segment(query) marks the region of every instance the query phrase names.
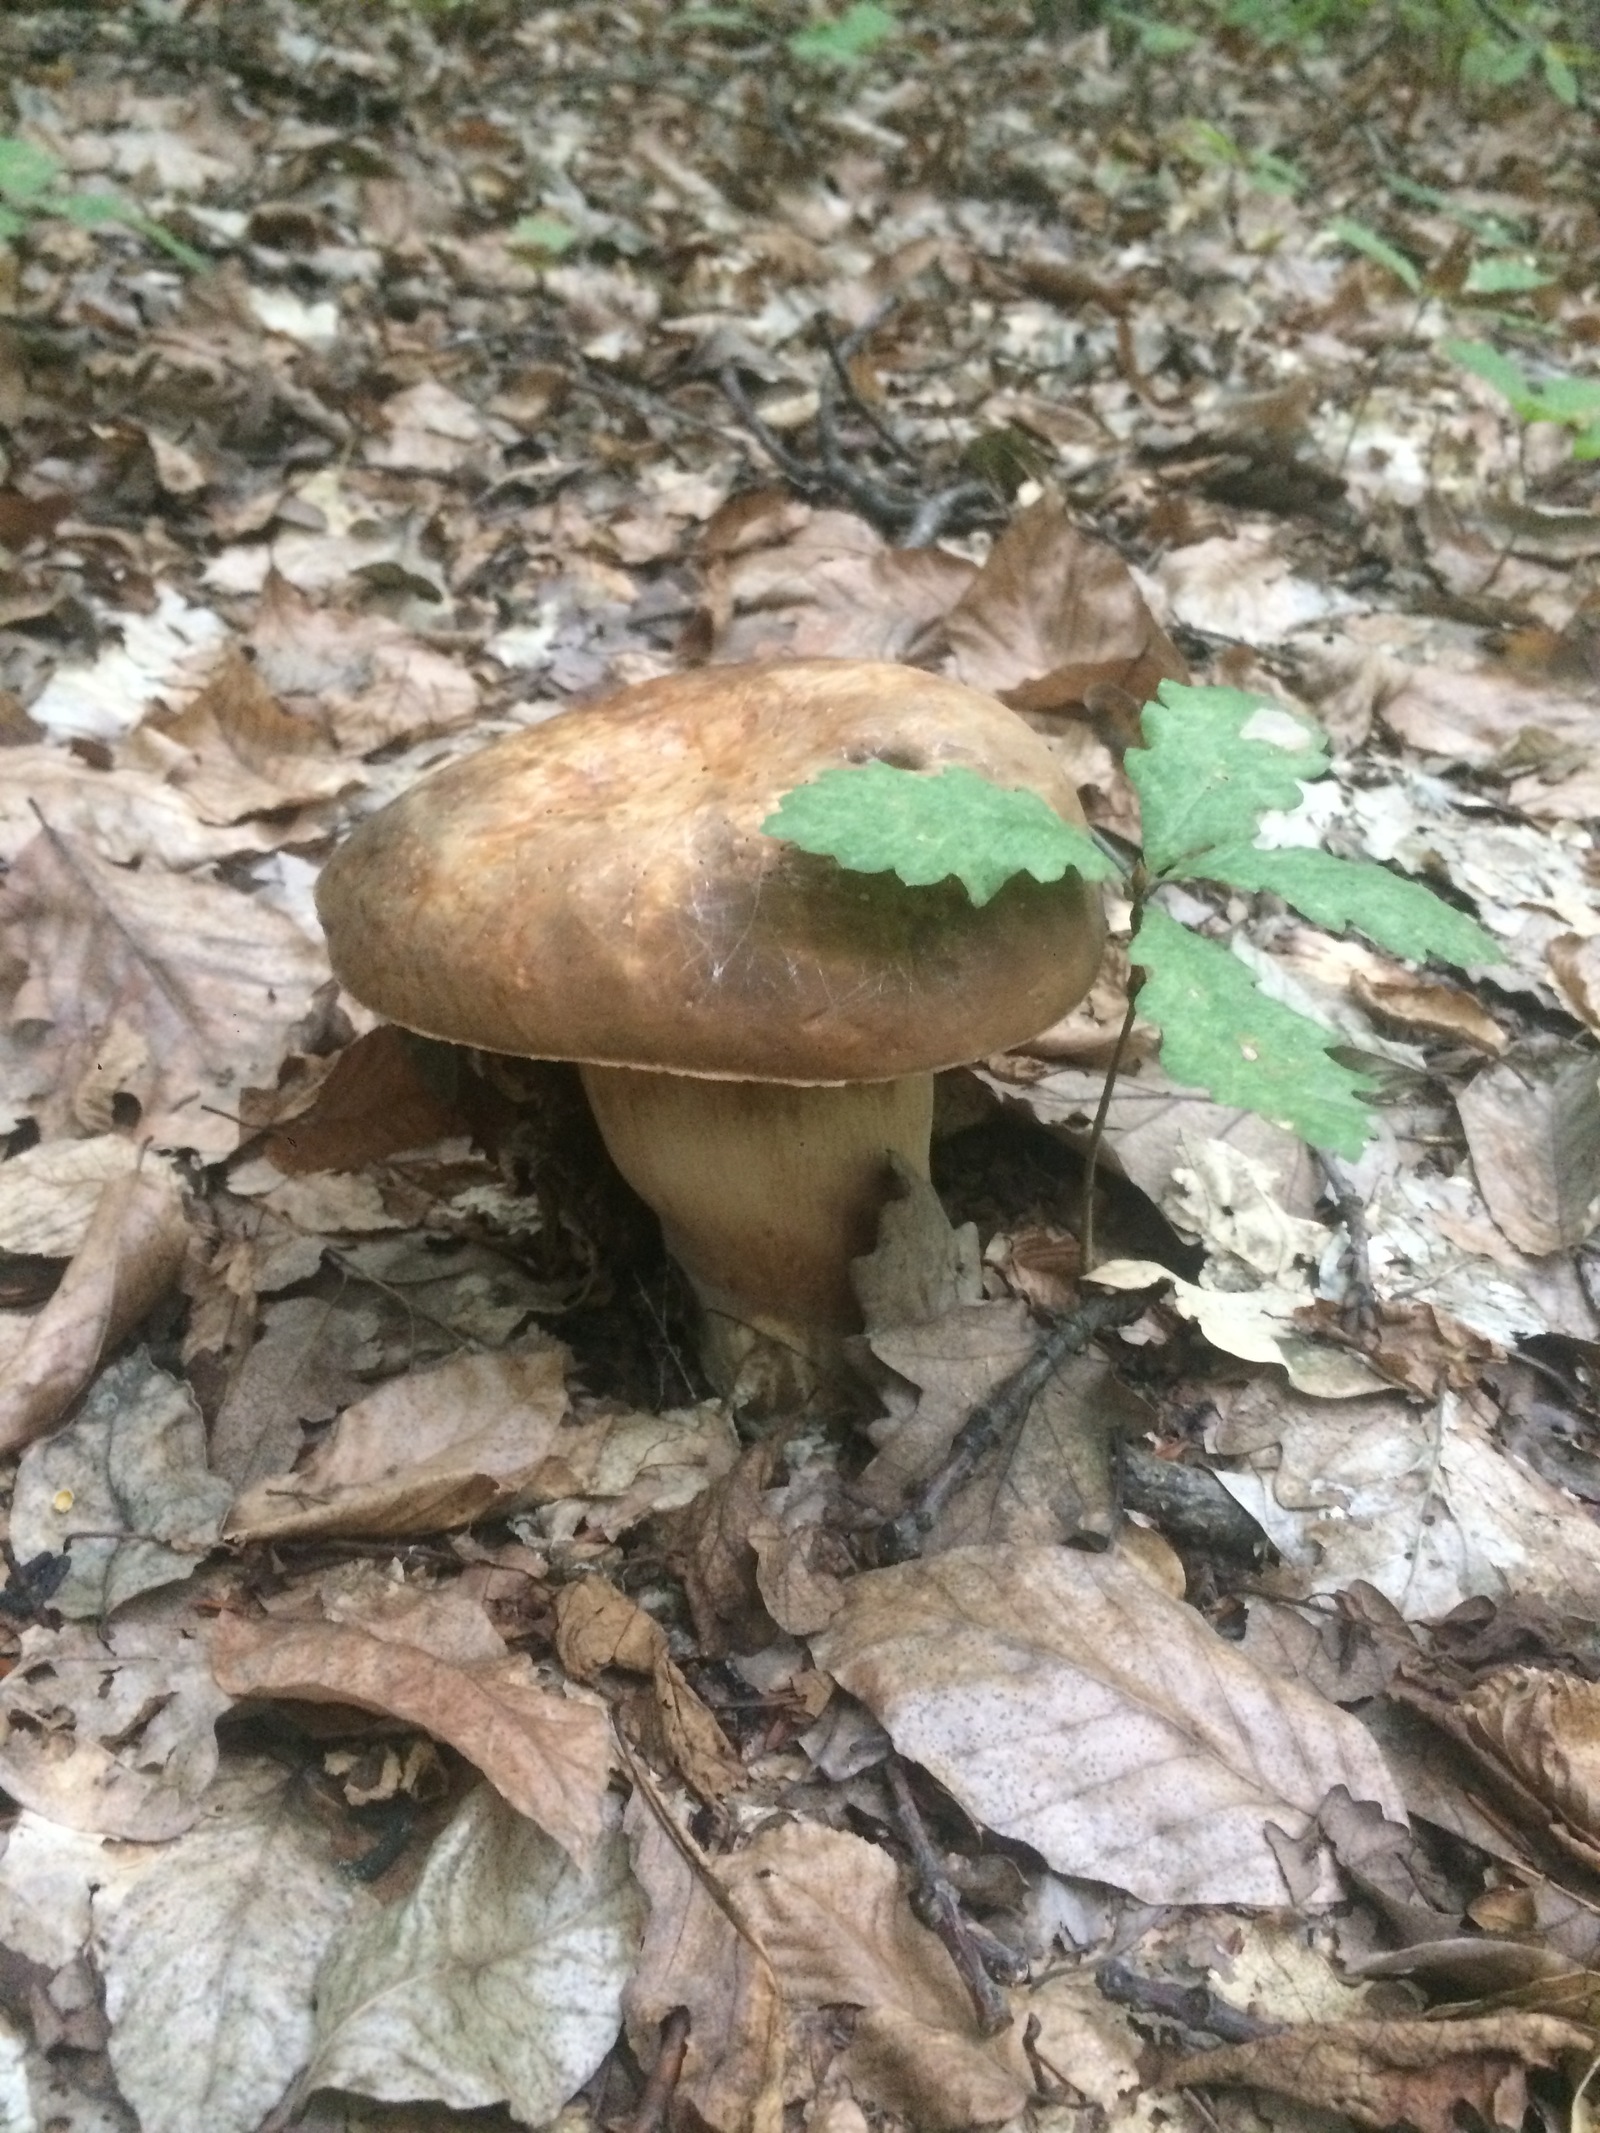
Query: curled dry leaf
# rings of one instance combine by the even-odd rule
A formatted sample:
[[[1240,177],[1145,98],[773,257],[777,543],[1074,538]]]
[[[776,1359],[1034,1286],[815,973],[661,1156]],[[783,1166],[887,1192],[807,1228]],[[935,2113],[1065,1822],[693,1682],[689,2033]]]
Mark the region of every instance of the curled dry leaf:
[[[18,1471],[11,1515],[11,1542],[21,1559],[66,1553],[68,1573],[51,1595],[52,1608],[69,1618],[103,1618],[141,1592],[189,1577],[218,1538],[231,1493],[228,1483],[206,1471],[204,1422],[189,1387],[159,1369],[142,1350],[104,1371],[71,1424],[26,1451]]]
[[[286,827],[261,825],[219,827],[200,821],[189,798],[152,773],[122,762],[112,771],[95,768],[58,746],[38,745],[7,750],[7,779],[0,791],[0,858],[13,861],[38,832],[41,815],[53,830],[81,843],[105,861],[123,865],[152,860],[177,871],[198,867],[235,853],[265,851],[286,840]]]
[[[1301,1831],[1330,1787],[1339,1783],[1403,1821],[1399,1792],[1362,1726],[1312,1692],[1260,1669],[1119,1553],[971,1548],[856,1578],[836,1624],[814,1645],[818,1663],[875,1712],[901,1752],[923,1764],[981,1824],[1034,1846],[1056,1871],[1113,1883],[1150,1902],[1281,1904],[1286,1894],[1266,1825]]]
[[[124,2095],[137,2111],[142,2133],[251,2133],[285,2094],[313,2044],[312,1987],[322,1957],[364,1899],[330,1855],[326,1831],[307,1812],[303,1788],[288,1769],[262,1760],[224,1765],[202,1803],[196,1826],[157,1853],[149,1870],[121,1900],[95,1905],[95,1953],[105,1983],[112,2063]]]
[[[102,1356],[118,1345],[177,1280],[187,1247],[188,1231],[175,1178],[164,1166],[131,1172],[103,1186],[82,1242],[55,1294],[34,1318],[11,1360],[0,1393],[0,1451],[18,1449],[51,1428],[92,1376]]]
[[[562,1588],[556,1599],[556,1652],[565,1668],[584,1681],[609,1668],[649,1676],[653,1682],[656,1714],[669,1754],[685,1782],[704,1799],[717,1800],[744,1780],[744,1769],[713,1715],[670,1656],[666,1636],[660,1625],[602,1576],[595,1574]]]
[[[1600,1685],[1577,1677],[1512,1666],[1489,1674],[1461,1698],[1460,1711],[1473,1737],[1548,1806],[1553,1820],[1576,1838],[1578,1852],[1592,1864],[1600,1859]]]
[[[341,1938],[323,1964],[316,1986],[316,2040],[302,2089],[337,2087],[388,2100],[432,2097],[463,2111],[504,2101],[523,2124],[545,2125],[600,2065],[620,2030],[622,1994],[638,1944],[644,1907],[616,1827],[598,1833],[590,1864],[581,1869],[538,1828],[518,1815],[488,1786],[473,1791],[436,1841],[412,1893]]]
[[[1459,2107],[1466,2106],[1492,2127],[1519,2128],[1527,2108],[1526,2069],[1555,2064],[1565,2052],[1592,2057],[1593,2032],[1550,2015],[1510,2011],[1468,2020],[1432,2022],[1402,2020],[1306,2025],[1254,2042],[1181,2058],[1166,2068],[1167,2084],[1258,2087],[1326,2111],[1341,2112],[1365,2127],[1386,2128],[1404,2123],[1424,2133],[1456,2133]]]
[[[953,1961],[935,1935],[916,1920],[889,1854],[859,1838],[813,1825],[790,1823],[765,1827],[746,1850],[718,1862],[718,1875],[772,1963],[786,2001],[794,2010],[846,2004],[860,2011],[842,2067],[858,2094],[931,2133],[1011,2119],[1033,2093],[1016,2034],[984,2039]]]
[[[163,1593],[135,1600],[110,1624],[27,1629],[16,1665],[0,1687],[0,1784],[23,1805],[73,1829],[149,1843],[173,1837],[191,1825],[218,1763],[213,1724],[230,1701],[213,1680],[202,1636],[183,1596]]]
[[[662,2020],[678,2006],[690,2013],[689,2037],[676,2095],[714,2133],[779,2133],[783,2120],[784,2027],[782,2003],[771,1961],[710,1864],[671,1819],[666,1805],[638,1781],[624,1821],[636,1876],[649,1902],[649,1916],[640,1957],[624,1993],[624,2009],[629,2043],[646,2071],[654,2062]]]
[[[611,1761],[610,1731],[603,1710],[539,1685],[528,1658],[508,1652],[477,1604],[455,1594],[400,1592],[391,1607],[366,1607],[361,1621],[220,1618],[212,1638],[212,1662],[218,1684],[232,1697],[269,1697],[351,1705],[393,1716],[454,1746],[516,1809],[549,1833],[576,1860],[587,1861],[599,1840]]]
[[[110,867],[84,846],[46,831],[25,848],[0,892],[0,935],[9,965],[25,975],[9,1001],[9,1018],[40,1025],[43,1033],[13,1073],[28,1072],[14,1099],[29,1104],[47,1131],[72,1131],[80,1122],[109,1123],[109,1103],[118,1093],[139,1102],[144,1127],[155,1141],[221,1156],[237,1145],[237,1090],[274,1079],[291,1031],[328,975],[323,952],[292,921],[257,897],[148,865],[133,873]]]

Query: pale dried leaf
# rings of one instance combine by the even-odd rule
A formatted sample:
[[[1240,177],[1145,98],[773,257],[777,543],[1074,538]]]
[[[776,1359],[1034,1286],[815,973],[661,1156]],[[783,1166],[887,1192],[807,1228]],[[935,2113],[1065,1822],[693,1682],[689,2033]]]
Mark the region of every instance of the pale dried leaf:
[[[274,1080],[290,1032],[327,976],[324,952],[267,903],[215,884],[145,866],[136,872],[118,871],[65,838],[41,833],[21,856],[0,893],[0,937],[28,981],[10,1002],[9,1019],[40,1025],[39,1042],[30,1049],[31,1088],[44,1123],[55,1126],[81,1083],[92,1081],[133,1096],[141,1106],[143,1129],[160,1144],[195,1148],[210,1156],[231,1152],[239,1137],[234,1118],[239,1087]],[[135,1059],[110,1075],[106,1054],[117,1036],[136,1041]]]
[[[236,646],[229,646],[207,676],[204,685],[179,712],[148,721],[131,743],[130,758],[161,771],[205,824],[232,824],[256,814],[328,801],[364,782],[359,766],[333,756],[321,721],[286,713],[256,670]]]
[[[181,1597],[163,1593],[133,1601],[111,1625],[27,1629],[16,1665],[0,1687],[0,1784],[22,1804],[71,1828],[148,1843],[173,1837],[192,1824],[218,1761],[213,1725],[230,1700],[215,1684],[198,1626]]]
[[[331,1857],[327,1833],[308,1812],[302,1790],[289,1769],[264,1761],[224,1765],[202,1803],[197,1824],[161,1851],[140,1881],[117,1902],[96,1901],[96,1956],[105,1981],[111,2057],[121,2088],[138,2113],[142,2133],[251,2133],[287,2090],[309,2055],[313,2036],[312,1989],[319,1962],[362,1904],[371,1906]]]
[[[92,1376],[101,1358],[124,1338],[178,1279],[189,1237],[175,1176],[164,1167],[130,1172],[104,1186],[81,1245],[54,1294],[33,1319],[11,1359],[0,1393],[0,1449],[15,1450],[52,1428]]]
[[[1562,1609],[1600,1610],[1600,1566],[1589,1512],[1504,1453],[1470,1400],[1446,1388],[1429,1408],[1418,1409],[1396,1395],[1334,1405],[1284,1392],[1281,1386],[1248,1405],[1259,1417],[1243,1435],[1219,1433],[1218,1449],[1257,1447],[1255,1466],[1218,1469],[1218,1479],[1263,1528],[1307,1594],[1333,1593],[1362,1577],[1412,1620],[1435,1620],[1471,1597],[1541,1596]]]
[[[1553,1815],[1590,1840],[1600,1839],[1600,1685],[1574,1676],[1512,1667],[1499,1669],[1474,1684],[1460,1700],[1460,1710],[1474,1736],[1503,1760],[1532,1791],[1547,1803]]]
[[[818,1662],[880,1717],[901,1752],[921,1762],[980,1823],[1035,1847],[1057,1871],[1110,1882],[1152,1902],[1282,1903],[1285,1892],[1265,1825],[1300,1830],[1334,1783],[1403,1817],[1398,1792],[1364,1731],[1316,1695],[1264,1672],[1118,1553],[970,1548],[855,1579],[842,1614],[815,1646]]]
[[[12,862],[39,832],[40,816],[56,832],[81,843],[106,862],[125,865],[151,859],[180,872],[237,853],[269,850],[293,833],[284,826],[219,827],[200,818],[190,797],[134,763],[121,763],[112,771],[96,769],[58,747],[36,746],[7,750],[7,780],[0,788],[0,858]]]
[[[1510,1062],[1482,1071],[1456,1099],[1478,1183],[1498,1226],[1518,1249],[1539,1256],[1580,1245],[1600,1221],[1600,1063],[1591,1055],[1568,1055],[1551,1071],[1521,1070]]]
[[[1585,2063],[1592,2055],[1592,2032],[1548,2015],[1510,2011],[1470,2019],[1438,2022],[1397,2020],[1302,2026],[1270,2038],[1180,2058],[1165,2068],[1168,2084],[1260,2087],[1324,2110],[1341,2112],[1367,2128],[1387,2128],[1403,2122],[1425,2133],[1456,2133],[1459,2107],[1466,2106],[1492,2126],[1520,2127],[1527,2104],[1525,2069],[1558,2063],[1564,2053],[1577,2053]]]
[[[477,711],[478,690],[469,672],[457,662],[428,648],[388,617],[317,609],[280,576],[268,580],[251,637],[264,686],[291,706],[303,700],[340,749],[363,755],[398,741],[451,730],[470,721]]]
[[[638,1947],[644,1902],[629,1872],[625,1844],[614,1826],[599,1835],[591,1865],[582,1870],[538,1828],[520,1817],[488,1786],[473,1791],[436,1841],[416,1886],[407,1897],[345,1936],[326,1959],[316,1985],[316,2042],[304,2082],[307,2091],[328,2085],[395,2101],[430,2095],[459,2110],[506,2102],[523,2123],[544,2125],[595,2071],[620,2030],[622,1993]]]
[[[102,1373],[73,1422],[25,1453],[18,1472],[11,1516],[11,1541],[22,1557],[67,1552],[68,1574],[52,1594],[52,1607],[70,1618],[103,1618],[141,1592],[190,1576],[219,1536],[231,1495],[229,1484],[206,1470],[204,1423],[190,1388],[156,1367],[143,1349]]]
[[[49,1257],[70,1257],[80,1249],[104,1185],[141,1167],[151,1175],[170,1175],[170,1167],[162,1158],[143,1153],[132,1140],[113,1134],[86,1139],[43,1142],[0,1166],[0,1251]]]
[[[442,1364],[389,1382],[345,1409],[335,1429],[297,1472],[261,1480],[239,1498],[229,1518],[229,1534],[245,1540],[323,1534],[400,1536],[459,1525],[525,1501],[524,1488],[549,1454],[567,1410],[565,1346],[554,1343],[513,1353],[459,1355]]]

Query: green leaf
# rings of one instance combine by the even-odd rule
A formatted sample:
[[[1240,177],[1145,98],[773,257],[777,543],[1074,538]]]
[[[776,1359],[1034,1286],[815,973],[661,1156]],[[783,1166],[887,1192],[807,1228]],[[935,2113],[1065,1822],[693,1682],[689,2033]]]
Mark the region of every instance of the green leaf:
[[[577,233],[561,216],[545,211],[540,211],[518,218],[509,232],[508,241],[512,246],[540,251],[558,257],[572,248],[578,242]]]
[[[1542,48],[1541,59],[1547,85],[1553,94],[1566,106],[1575,109],[1579,100],[1579,86],[1573,69],[1561,52],[1554,46],[1546,45]]]
[[[1277,893],[1317,924],[1332,929],[1356,927],[1375,943],[1405,957],[1432,958],[1460,966],[1504,961],[1503,949],[1482,927],[1421,885],[1372,862],[1346,860],[1321,850],[1300,848],[1269,850],[1242,843],[1208,852],[1194,865],[1196,874],[1236,888]]]
[[[53,183],[61,167],[57,158],[31,143],[12,136],[0,136],[0,197],[14,204],[24,204],[37,200]]]
[[[1327,225],[1330,234],[1374,261],[1396,277],[1414,294],[1420,294],[1422,287],[1421,275],[1413,262],[1365,224],[1348,217],[1339,217]]]
[[[1578,433],[1573,442],[1573,455],[1575,459],[1585,461],[1600,459],[1600,422]]]
[[[1210,848],[1251,841],[1263,811],[1299,805],[1300,782],[1319,778],[1327,769],[1327,748],[1322,736],[1303,719],[1267,699],[1234,689],[1190,686],[1165,680],[1141,719],[1148,746],[1128,753],[1125,766],[1141,800],[1145,864],[1155,874],[1169,874]]]
[[[26,225],[23,217],[6,207],[0,205],[0,243],[6,242],[21,234]]]
[[[1353,1158],[1371,1134],[1372,1116],[1361,1095],[1372,1083],[1331,1057],[1328,1037],[1313,1022],[1262,994],[1243,964],[1223,947],[1194,935],[1157,908],[1145,908],[1130,951],[1131,960],[1148,974],[1138,997],[1139,1012],[1162,1030],[1162,1066],[1175,1081],[1204,1089],[1218,1101],[1256,1112],[1316,1146]]]
[[[1469,270],[1463,285],[1464,293],[1471,295],[1497,295],[1526,292],[1551,285],[1555,278],[1538,267],[1534,262],[1524,259],[1498,257],[1476,261]]]
[[[1600,380],[1584,378],[1554,378],[1534,387],[1534,394],[1540,413],[1534,418],[1574,425],[1586,424],[1600,415]]]
[[[787,45],[794,57],[808,63],[852,67],[861,64],[871,53],[897,33],[899,26],[895,16],[875,0],[859,0],[842,16],[791,35]]]
[[[1117,870],[1082,828],[1064,822],[1038,794],[1001,787],[965,768],[954,767],[930,776],[871,762],[824,771],[818,778],[785,794],[776,813],[762,823],[763,832],[861,873],[894,872],[907,886],[926,886],[953,876],[962,882],[975,905],[983,906],[1014,876],[1025,872],[1042,882],[1058,881],[1069,869],[1090,880],[1109,878]]]
[[[1445,354],[1462,367],[1486,382],[1503,395],[1522,419],[1535,419],[1531,411],[1538,403],[1520,367],[1487,344],[1448,338],[1442,345]]]
[[[111,221],[133,222],[139,219],[124,203],[109,195],[66,192],[48,202],[50,213],[84,226],[92,226]]]

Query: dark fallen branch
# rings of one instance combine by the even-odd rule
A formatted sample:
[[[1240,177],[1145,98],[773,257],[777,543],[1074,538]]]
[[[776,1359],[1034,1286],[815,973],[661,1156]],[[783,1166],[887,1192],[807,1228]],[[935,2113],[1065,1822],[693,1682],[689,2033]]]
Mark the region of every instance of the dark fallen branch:
[[[1147,1976],[1116,1960],[1100,1963],[1094,1974],[1101,1995],[1132,2012],[1152,2015],[1177,2022],[1186,2029],[1214,2037],[1224,2044],[1250,2043],[1280,2033],[1286,2025],[1263,2020],[1233,2008],[1203,1985],[1185,1985],[1175,1980]]]
[[[1080,1353],[1099,1333],[1136,1320],[1148,1305],[1148,1292],[1112,1292],[1087,1298],[1076,1311],[1053,1325],[1024,1363],[978,1404],[955,1438],[943,1465],[908,1508],[880,1532],[880,1558],[887,1562],[911,1560],[957,1490],[971,1477],[987,1454],[1022,1423],[1035,1397],[1067,1357]]]
[[[985,1958],[994,1959],[994,1951],[1001,1948],[1008,1963],[1015,1961],[1010,1952],[965,1917],[955,1890],[944,1870],[921,1817],[899,1758],[890,1755],[885,1767],[902,1833],[913,1860],[923,1915],[950,1955],[972,1999],[982,2034],[996,2036],[1010,2026],[1012,2014]]]
[[[887,423],[863,399],[850,376],[849,363],[891,308],[883,305],[868,321],[838,342],[823,329],[828,365],[818,382],[817,459],[801,458],[766,422],[746,392],[736,363],[725,364],[717,373],[717,383],[739,423],[756,442],[785,480],[808,500],[833,496],[849,501],[874,527],[910,548],[928,546],[958,518],[995,503],[995,494],[986,483],[968,479],[927,494],[883,481],[852,464],[841,437],[839,423],[841,397],[901,465],[912,465],[911,453]]]
[[[1350,1289],[1341,1314],[1347,1331],[1356,1338],[1367,1339],[1376,1333],[1378,1322],[1377,1302],[1371,1271],[1365,1201],[1349,1180],[1336,1158],[1325,1150],[1315,1149],[1313,1155],[1325,1178],[1331,1200],[1346,1231],[1350,1271]]]
[[[662,2133],[670,2121],[672,2105],[681,2074],[691,2030],[691,2018],[687,2008],[679,2007],[669,2012],[660,2025],[658,2052],[636,2109],[620,2128],[618,2133]]]

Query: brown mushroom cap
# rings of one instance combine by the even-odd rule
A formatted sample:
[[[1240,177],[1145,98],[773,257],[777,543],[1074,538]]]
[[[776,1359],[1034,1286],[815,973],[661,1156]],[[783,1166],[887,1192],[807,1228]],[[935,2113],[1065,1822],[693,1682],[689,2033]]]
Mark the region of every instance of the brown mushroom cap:
[[[1099,895],[1074,876],[1048,886],[1019,876],[978,909],[957,881],[910,889],[889,874],[858,874],[760,833],[785,792],[830,768],[878,758],[915,771],[958,765],[1041,796],[1067,821],[1083,821],[1075,794],[1043,740],[1014,713],[969,688],[895,664],[809,661],[706,669],[660,678],[499,741],[421,782],[359,827],[324,869],[317,896],[337,975],[360,1000],[405,1027],[480,1049],[713,1077],[815,1084],[881,1080],[956,1064],[1036,1034],[1085,993],[1103,948]]]

